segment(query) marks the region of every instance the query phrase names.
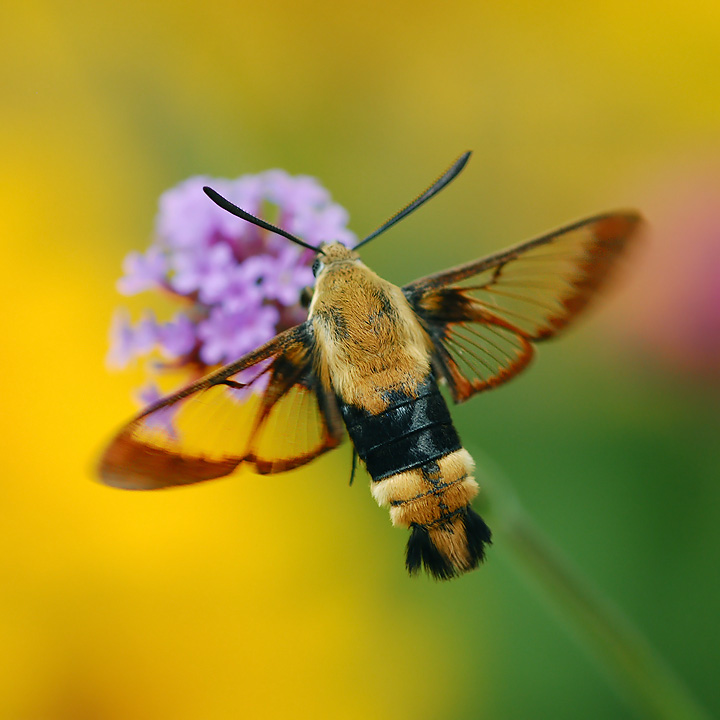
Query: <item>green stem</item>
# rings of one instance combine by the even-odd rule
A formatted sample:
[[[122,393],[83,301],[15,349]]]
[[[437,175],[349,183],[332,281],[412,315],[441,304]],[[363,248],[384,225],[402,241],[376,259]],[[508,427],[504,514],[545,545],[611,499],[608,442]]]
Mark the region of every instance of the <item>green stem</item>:
[[[666,720],[710,720],[710,715],[691,694],[689,690],[621,611],[583,576],[571,564],[534,523],[499,472],[492,472],[493,479],[488,479],[487,471],[493,468],[493,462],[484,458],[477,464],[484,469],[483,485],[487,488],[489,500],[488,514],[492,516],[495,537],[512,555],[523,575],[532,577],[547,595],[561,621],[569,625],[577,637],[599,662],[605,671],[616,683],[624,696],[648,717]]]

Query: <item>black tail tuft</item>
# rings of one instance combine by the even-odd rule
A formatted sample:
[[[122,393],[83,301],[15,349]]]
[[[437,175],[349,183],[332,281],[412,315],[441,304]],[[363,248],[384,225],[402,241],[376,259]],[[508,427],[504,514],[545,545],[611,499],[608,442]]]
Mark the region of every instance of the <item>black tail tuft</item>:
[[[491,543],[491,531],[479,515],[468,505],[459,514],[436,526],[412,525],[406,551],[406,566],[410,574],[414,574],[422,567],[436,579],[443,580],[457,576],[475,568],[484,560],[486,545]]]
[[[464,522],[469,552],[474,561],[472,566],[475,567],[485,559],[485,546],[492,543],[492,534],[490,529],[481,517],[468,504],[464,518]]]
[[[422,565],[435,579],[449,579],[457,574],[451,561],[442,554],[434,544],[426,527],[414,523],[411,527],[411,533],[406,550],[406,567],[411,575],[416,573]]]

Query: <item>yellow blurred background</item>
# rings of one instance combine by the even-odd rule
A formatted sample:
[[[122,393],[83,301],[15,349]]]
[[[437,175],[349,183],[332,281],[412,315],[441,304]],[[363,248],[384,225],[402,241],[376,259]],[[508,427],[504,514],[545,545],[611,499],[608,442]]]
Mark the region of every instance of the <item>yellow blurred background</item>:
[[[665,308],[682,298],[688,308],[671,322],[704,322],[693,275],[678,276],[686,254],[703,259],[720,241],[720,6],[717,2],[599,3],[291,3],[92,3],[33,0],[4,6],[0,26],[0,180],[0,238],[5,282],[0,383],[2,455],[0,474],[0,717],[17,720],[277,718],[634,718],[531,586],[520,583],[500,542],[482,570],[447,584],[407,578],[403,566],[404,536],[373,503],[362,477],[348,490],[350,445],[300,470],[270,480],[248,474],[198,487],[146,495],[111,490],[93,482],[92,465],[105,440],[135,410],[129,398],[139,376],[106,371],[107,335],[123,256],[149,242],[159,193],[194,173],[230,177],[275,167],[316,176],[351,213],[351,227],[361,237],[412,198],[463,150],[474,149],[473,161],[451,189],[367,249],[365,262],[397,284],[497,249],[577,218],[617,207],[639,207],[656,230],[626,272],[626,287],[571,335],[541,351],[535,368],[509,386],[455,410],[458,428],[470,451],[486,452],[512,478],[529,511],[583,571],[620,603],[704,703],[720,713],[716,679],[719,526],[718,363],[693,364],[693,343],[657,350],[656,333],[636,344],[644,329],[669,323]],[[705,193],[703,231],[683,233],[696,213],[691,200]],[[720,285],[720,265],[705,283]]]

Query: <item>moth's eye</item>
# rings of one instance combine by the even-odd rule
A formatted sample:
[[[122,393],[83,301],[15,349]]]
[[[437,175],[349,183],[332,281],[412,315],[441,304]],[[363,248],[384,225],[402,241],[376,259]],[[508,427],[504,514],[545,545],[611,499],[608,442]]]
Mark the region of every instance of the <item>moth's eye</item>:
[[[317,277],[318,273],[324,268],[324,263],[318,258],[316,258],[312,266],[312,271],[314,276]]]

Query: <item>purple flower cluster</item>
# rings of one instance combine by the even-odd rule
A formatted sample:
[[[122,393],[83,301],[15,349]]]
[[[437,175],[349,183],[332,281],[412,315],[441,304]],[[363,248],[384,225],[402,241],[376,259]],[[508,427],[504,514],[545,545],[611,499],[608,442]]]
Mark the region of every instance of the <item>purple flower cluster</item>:
[[[329,192],[312,177],[292,176],[278,169],[233,180],[192,177],[161,195],[154,240],[145,253],[133,252],[126,257],[118,289],[123,295],[133,295],[148,290],[160,290],[181,302],[183,308],[168,322],[159,321],[148,311],[134,325],[127,310],[118,310],[113,320],[108,365],[122,369],[139,358],[158,351],[169,367],[189,369],[191,377],[199,377],[213,366],[234,361],[283,330],[304,320],[305,312],[298,303],[301,289],[312,284],[312,252],[298,247],[283,238],[241,220],[218,208],[201,190],[207,184],[239,207],[314,244],[335,241],[350,245],[356,238],[347,228],[348,213],[331,199]],[[138,395],[144,403],[159,396],[154,382]]]

